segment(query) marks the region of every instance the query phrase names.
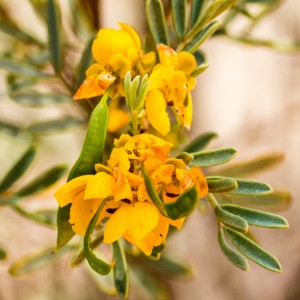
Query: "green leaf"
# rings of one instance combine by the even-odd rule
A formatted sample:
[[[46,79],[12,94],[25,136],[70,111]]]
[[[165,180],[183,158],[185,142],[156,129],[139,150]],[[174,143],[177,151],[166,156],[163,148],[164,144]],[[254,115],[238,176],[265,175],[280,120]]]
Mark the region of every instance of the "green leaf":
[[[19,277],[34,273],[35,272],[40,270],[48,265],[52,263],[72,249],[72,247],[70,246],[60,250],[61,251],[54,252],[52,247],[44,249],[34,253],[32,253],[21,258],[14,262],[9,269],[10,274],[14,276]]]
[[[198,194],[196,189],[195,186],[186,191],[178,197],[176,201],[171,203],[166,203],[164,206],[168,217],[174,220],[176,220],[187,216],[193,212],[197,203],[198,198]]]
[[[54,120],[38,122],[33,124],[29,125],[26,129],[33,134],[39,135],[56,133],[60,133],[64,130],[68,130],[68,129],[76,127],[81,126],[86,123],[85,122],[85,121],[68,117],[67,118]]]
[[[4,192],[5,191],[13,185],[25,172],[31,164],[36,154],[36,147],[32,145],[28,149],[23,155],[10,170],[5,176],[1,182],[0,185],[0,193]]]
[[[206,63],[207,61],[205,53],[199,49],[196,52],[192,53],[196,60],[197,64],[197,65],[201,65]],[[214,134],[216,133],[211,132]]]
[[[92,35],[86,44],[82,55],[79,63],[77,67],[76,68],[76,85],[78,89],[79,87],[85,79],[85,72],[88,68],[93,62],[94,60],[92,54],[92,45],[95,38],[95,35]]]
[[[187,1],[185,0],[172,0],[172,13],[174,28],[176,33],[179,38],[183,38],[185,34],[186,30],[186,11]]]
[[[231,191],[237,188],[239,186],[238,185],[235,179],[229,177],[213,176],[207,176],[206,179],[210,193],[222,193]]]
[[[61,38],[62,28],[61,24],[60,13],[58,5],[55,0],[47,0],[46,10],[47,12],[48,37],[48,41],[50,56],[50,61],[56,73],[59,74],[62,68],[63,64],[63,47]]]
[[[85,259],[84,248],[81,248],[79,252],[77,252],[70,262],[70,266],[73,267],[78,267]],[[91,241],[90,246],[92,250],[96,248],[101,242],[102,244],[103,238],[103,233],[101,233],[98,235]]]
[[[7,258],[7,254],[6,250],[4,250],[1,246],[0,249],[0,261],[3,260],[5,260]]]
[[[225,235],[241,253],[259,265],[271,271],[278,272],[282,272],[282,268],[278,260],[271,254],[262,248],[244,235],[229,228],[225,228]]]
[[[52,77],[52,75],[43,72],[31,66],[32,65],[24,64],[23,62],[13,61],[8,59],[2,58],[0,58],[0,69],[4,69],[5,70],[11,74],[20,75],[31,77],[42,78]]]
[[[71,102],[71,98],[69,95],[56,93],[41,93],[34,91],[28,91],[24,92],[18,92],[10,93],[10,98],[11,98],[19,104],[26,106],[39,107],[43,106],[60,104],[65,103],[69,103]]]
[[[46,21],[47,18],[46,13],[46,5],[47,1],[35,0],[29,0],[30,3],[36,14],[42,21]]]
[[[63,207],[59,207],[58,209],[57,216],[57,245],[56,249],[60,249],[66,245],[72,238],[75,234],[73,230],[72,231],[72,226],[69,221],[70,217],[70,212],[71,204],[68,205]]]
[[[220,247],[224,254],[228,259],[231,263],[232,263],[237,267],[245,271],[249,270],[249,266],[248,262],[245,258],[245,257],[230,247],[226,241],[224,235],[224,231],[222,227],[220,225],[218,233],[218,239]]]
[[[221,206],[216,206],[215,209],[215,213],[219,221],[225,225],[242,232],[245,233],[248,231],[248,224],[246,220],[232,213],[228,212],[220,207]]]
[[[213,21],[215,22],[212,22],[208,25],[201,31],[195,37],[183,50],[191,53],[194,53],[206,40],[210,38],[221,25],[221,22],[217,21]]]
[[[168,45],[168,39],[166,23],[163,7],[161,0],[147,0],[146,3],[146,11],[147,19],[150,31],[152,34],[155,40],[156,44],[162,43],[166,45]]]
[[[207,167],[222,164],[223,164],[233,159],[237,154],[237,150],[233,148],[222,148],[220,149],[212,150],[196,152],[197,153],[192,153],[194,156],[194,160],[189,165],[194,166]]]
[[[286,210],[291,206],[292,201],[291,196],[289,193],[281,191],[275,191],[269,194],[253,195],[244,195],[224,194],[220,194],[216,195],[218,199],[219,203],[224,203],[222,204],[229,203],[239,205],[247,206],[251,208],[268,211],[275,212]]]
[[[18,27],[17,24],[16,24],[10,20],[0,20],[0,31],[1,31],[22,42],[30,44],[36,44],[41,45],[41,43],[35,38]]]
[[[113,269],[113,273],[115,286],[117,293],[118,297],[126,297],[128,296],[129,288],[129,277],[126,259],[124,251],[119,241],[115,241],[113,244],[113,259],[115,263]]]
[[[203,64],[202,64],[195,68],[193,72],[192,71],[191,76],[196,77],[206,70],[209,66],[209,64],[205,64],[207,63]]]
[[[23,197],[34,194],[43,190],[49,187],[58,181],[64,174],[67,168],[66,165],[59,165],[57,166],[52,168],[42,174],[34,180],[25,186],[15,193],[18,196]]]
[[[147,192],[150,197],[150,198],[152,201],[163,215],[166,216],[167,216],[167,211],[166,213],[165,205],[161,198],[159,196],[153,184],[151,179],[144,168],[143,166],[141,169],[144,179]]]
[[[238,186],[235,190],[230,192],[230,193],[234,194],[245,195],[256,195],[270,193],[272,192],[272,188],[271,186],[267,184],[262,182],[249,180],[235,179],[237,182]]]
[[[286,219],[278,215],[273,214],[247,208],[241,207],[240,206],[227,204],[228,205],[221,205],[221,208],[228,212],[232,213],[239,216],[244,219],[251,225],[260,226],[258,227],[277,228],[287,228],[289,227],[288,223]]]
[[[105,204],[105,200],[103,200],[95,215],[92,219],[87,228],[84,238],[84,253],[87,260],[91,268],[96,272],[101,275],[106,275],[111,271],[112,265],[108,264],[102,260],[98,258],[97,257],[92,251],[91,246],[90,238],[97,222],[100,214]]]
[[[203,9],[205,5],[208,0],[192,0],[191,8],[190,23],[192,28],[194,24],[195,24],[201,15]]]
[[[21,133],[22,131],[23,130],[19,127],[11,123],[0,121],[0,130],[3,130],[7,132],[7,133],[15,136]]]
[[[255,158],[249,161],[240,163],[226,168],[222,170],[218,171],[218,174],[227,176],[240,177],[251,175],[265,170],[273,167],[282,162],[284,158],[284,155],[280,153],[272,153],[266,155]]]
[[[103,161],[103,156],[109,116],[109,112],[107,104],[108,92],[106,92],[99,103],[95,108],[91,114],[89,122],[86,136],[82,150],[78,159],[74,165],[68,177],[68,181],[74,178],[82,175],[91,174],[95,173],[94,169],[95,163]]]
[[[180,159],[184,161],[183,162],[186,164],[189,164],[194,158],[194,156],[186,152],[183,152],[179,153],[177,156],[176,154],[176,159]]]
[[[197,137],[184,147],[183,151],[186,152],[191,153],[199,151],[203,149],[214,139],[218,137],[218,135],[214,132],[208,132],[203,134],[202,134]]]

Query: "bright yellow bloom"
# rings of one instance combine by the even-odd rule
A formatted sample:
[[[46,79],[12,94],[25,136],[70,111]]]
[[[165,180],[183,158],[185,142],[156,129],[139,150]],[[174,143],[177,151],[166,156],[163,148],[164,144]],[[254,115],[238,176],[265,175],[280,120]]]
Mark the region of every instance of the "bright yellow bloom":
[[[131,71],[133,77],[138,74],[143,75],[146,73],[151,71],[155,62],[155,54],[152,52],[145,54],[143,53],[141,39],[135,30],[130,26],[123,23],[119,23],[121,29],[101,29],[93,43],[92,48],[93,56],[96,62],[86,71],[86,79],[73,97],[75,100],[89,98],[102,95],[108,87],[114,83],[113,88],[110,94],[111,98],[125,97],[123,80],[128,71]]]
[[[194,56],[187,52],[181,52],[177,54],[173,49],[160,43],[157,47],[159,55],[160,63],[154,68],[152,73],[149,78],[150,84],[148,91],[149,93],[146,100],[146,111],[147,117],[150,123],[160,134],[165,135],[170,131],[170,121],[166,109],[167,105],[174,109],[176,114],[178,117],[180,125],[189,129],[192,121],[192,100],[190,92],[195,86],[195,78],[190,75],[197,66]]]
[[[106,165],[96,164],[96,174],[81,176],[68,182],[54,194],[60,206],[64,206],[71,203],[70,222],[75,233],[80,235],[84,234],[90,221],[103,201],[106,201],[97,223],[107,220],[104,230],[104,243],[112,243],[122,237],[134,245],[147,255],[151,255],[153,248],[165,242],[170,224],[180,229],[185,219],[172,220],[162,215],[148,195],[141,170],[143,166],[149,175],[155,188],[165,203],[174,202],[180,195],[195,185],[200,198],[206,195],[208,190],[205,178],[200,169],[195,167],[189,169],[181,159],[169,158],[170,149],[172,145],[159,138],[149,134],[141,134],[133,137],[123,134],[120,138],[115,140],[113,149]]]

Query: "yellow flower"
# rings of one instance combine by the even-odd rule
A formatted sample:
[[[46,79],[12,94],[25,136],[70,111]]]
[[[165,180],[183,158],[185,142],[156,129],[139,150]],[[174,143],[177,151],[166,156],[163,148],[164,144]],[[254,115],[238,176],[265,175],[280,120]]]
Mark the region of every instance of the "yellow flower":
[[[125,97],[123,80],[128,71],[131,71],[133,77],[138,74],[143,75],[148,72],[150,72],[155,62],[155,54],[151,52],[144,55],[140,38],[136,31],[130,26],[123,23],[119,23],[121,29],[118,30],[109,28],[100,30],[92,46],[92,50],[93,56],[96,62],[86,71],[86,78],[72,99],[76,99],[74,100],[89,98],[102,95],[108,87],[114,83],[113,88],[110,94],[112,98]]]
[[[170,131],[170,121],[166,109],[167,105],[174,109],[176,114],[178,117],[180,125],[189,129],[192,121],[192,100],[190,92],[195,86],[195,78],[190,75],[197,66],[194,56],[187,52],[181,52],[177,54],[173,49],[160,43],[157,48],[159,54],[160,62],[153,70],[153,71],[149,78],[150,84],[148,91],[148,95],[146,99],[146,111],[147,117],[150,123],[160,134],[165,135]]]
[[[57,201],[61,207],[71,204],[70,215],[70,222],[75,233],[83,236],[92,218],[103,201],[105,201],[104,207],[100,214],[98,221],[107,221],[104,227],[104,243],[112,243],[122,237],[135,246],[147,255],[151,255],[153,248],[164,243],[171,224],[180,229],[185,219],[172,220],[162,215],[151,199],[147,192],[141,168],[144,167],[163,202],[168,203],[174,202],[180,195],[195,185],[199,197],[203,197],[208,191],[206,180],[200,169],[196,167],[188,169],[183,160],[169,157],[170,149],[173,145],[151,134],[142,134],[135,136],[123,135],[114,141],[115,146],[111,153],[106,165],[100,164],[95,165],[96,174],[81,176],[68,182],[55,193]]]

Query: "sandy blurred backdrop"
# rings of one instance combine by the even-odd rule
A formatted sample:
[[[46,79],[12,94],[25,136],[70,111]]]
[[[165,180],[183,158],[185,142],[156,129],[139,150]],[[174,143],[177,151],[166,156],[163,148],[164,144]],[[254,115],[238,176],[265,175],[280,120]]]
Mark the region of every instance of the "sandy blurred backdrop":
[[[211,146],[233,146],[241,152],[237,160],[242,160],[272,151],[285,153],[286,159],[277,169],[256,178],[269,182],[272,186],[293,192],[294,203],[290,210],[282,213],[290,222],[290,230],[274,230],[260,229],[255,231],[263,246],[274,254],[281,262],[284,270],[283,274],[273,274],[250,262],[250,271],[246,273],[237,269],[228,262],[219,249],[217,241],[217,231],[213,214],[203,216],[195,213],[189,220],[185,228],[170,241],[168,248],[175,255],[192,263],[196,275],[194,281],[174,283],[174,299],[179,300],[199,299],[204,300],[229,300],[236,299],[251,300],[258,299],[289,300],[300,299],[300,287],[298,283],[300,275],[300,236],[298,232],[300,225],[299,183],[300,173],[300,113],[300,54],[285,54],[262,48],[249,47],[223,38],[218,38],[205,44],[204,50],[207,54],[210,67],[206,72],[198,77],[197,89],[194,93],[195,113],[192,136],[205,131],[217,131],[221,137]],[[14,279],[7,274],[7,268],[14,260],[46,245],[55,245],[55,232],[36,225],[22,218],[6,208],[0,208],[0,242],[9,252],[9,258],[0,264],[0,300],[106,299],[98,294],[98,290],[82,268],[70,269],[68,265],[69,256],[42,271],[24,279]],[[286,0],[282,6],[263,21],[256,31],[256,36],[279,40],[290,39],[300,40],[300,0]],[[67,162],[71,165],[79,153],[84,131],[76,130],[69,133],[49,136],[42,139],[38,157],[32,171],[38,173],[45,169],[45,156],[48,156],[49,166],[58,162]],[[116,27],[116,21],[126,22],[143,30],[145,19],[143,10],[144,0],[109,0],[103,1],[100,14],[103,20],[103,27]],[[62,113],[55,109],[36,110],[19,107],[5,96],[5,90],[2,73],[0,73],[0,120],[14,119],[26,123],[27,118],[39,120]],[[6,170],[25,149],[28,141],[0,133],[1,144],[0,151],[1,170]],[[34,19],[26,1],[7,1],[14,9],[17,16],[21,12],[29,16],[25,25],[29,30]],[[52,207],[56,205],[50,191],[31,202],[27,201],[28,207],[39,206]],[[40,30],[39,35],[44,36],[44,32]],[[140,299],[133,296],[129,299]],[[67,0],[61,0],[62,5]]]

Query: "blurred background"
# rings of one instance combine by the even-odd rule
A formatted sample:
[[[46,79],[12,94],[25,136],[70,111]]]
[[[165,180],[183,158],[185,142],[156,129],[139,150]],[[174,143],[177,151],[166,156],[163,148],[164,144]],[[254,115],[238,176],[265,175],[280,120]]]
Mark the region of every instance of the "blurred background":
[[[267,173],[261,174],[254,179],[266,181],[274,187],[292,192],[293,203],[289,210],[280,212],[290,223],[290,230],[271,230],[265,229],[253,230],[261,244],[281,261],[283,268],[283,274],[272,273],[250,262],[250,271],[244,272],[231,265],[222,254],[217,241],[217,230],[212,210],[205,215],[194,213],[183,230],[170,239],[167,248],[174,256],[191,263],[196,277],[192,280],[183,282],[172,282],[173,298],[177,300],[189,299],[214,300],[240,299],[247,300],[258,299],[289,300],[300,299],[300,288],[298,283],[300,274],[300,239],[298,231],[300,224],[299,184],[300,172],[299,152],[300,148],[300,86],[299,82],[300,52],[287,53],[263,47],[251,46],[223,37],[210,39],[202,48],[206,53],[210,67],[197,78],[197,88],[192,92],[195,109],[191,135],[195,136],[206,131],[216,131],[220,137],[212,143],[212,147],[236,147],[240,154],[235,160],[241,161],[271,152],[284,153],[285,159],[278,167]],[[56,231],[34,224],[7,207],[0,207],[0,245],[8,251],[8,258],[0,263],[0,300],[97,299],[107,299],[99,291],[94,281],[90,279],[85,268],[70,269],[68,255],[54,264],[25,278],[17,279],[8,274],[7,269],[14,261],[22,256],[47,246],[55,245]],[[58,163],[73,164],[81,148],[84,129],[78,127],[64,133],[45,135],[39,138],[39,147],[37,157],[28,175],[21,183],[29,181],[49,167]],[[298,0],[284,0],[280,6],[261,21],[254,31],[256,37],[279,41],[292,40],[300,41],[300,4]],[[0,71],[0,122],[10,121],[27,126],[35,122],[62,116],[77,117],[80,111],[70,111],[67,106],[36,108],[20,106],[9,98],[5,80],[5,72]],[[141,32],[146,31],[146,25],[143,0],[103,0],[98,3],[100,26],[118,28],[117,22],[127,22]],[[25,133],[13,135],[1,130],[0,135],[1,146],[0,151],[1,177],[23,153],[28,146],[29,139]],[[1,0],[1,4],[9,8],[18,24],[44,40],[46,33],[27,1]],[[26,208],[34,208],[57,207],[53,195],[54,188],[25,201]],[[2,32],[0,50],[11,40]],[[133,293],[128,299],[146,299],[139,294]],[[67,0],[60,1],[63,11],[67,6]],[[56,187],[65,180],[64,176]]]

